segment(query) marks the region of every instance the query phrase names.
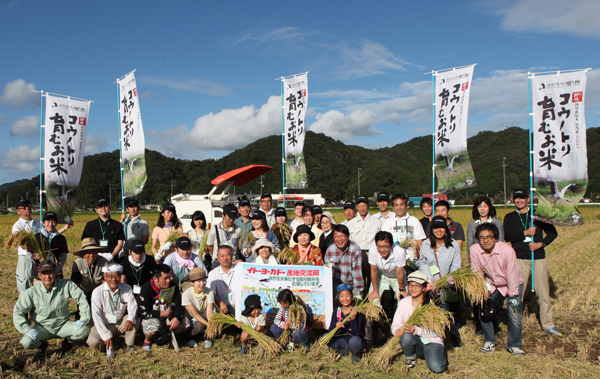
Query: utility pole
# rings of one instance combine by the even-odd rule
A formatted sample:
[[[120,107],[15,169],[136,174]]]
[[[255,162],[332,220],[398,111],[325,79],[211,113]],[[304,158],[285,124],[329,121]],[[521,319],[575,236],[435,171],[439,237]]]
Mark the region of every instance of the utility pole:
[[[360,182],[361,172],[362,168],[358,168],[358,196],[360,196]]]
[[[24,200],[28,201],[28,196],[29,192],[26,192],[26,199]]]
[[[171,180],[171,196],[169,200],[170,203],[171,201],[172,196],[173,198],[173,187],[175,180]]]
[[[36,198],[39,205],[39,187],[36,187]]]
[[[109,184],[109,202],[111,203],[108,205],[112,207],[112,188],[113,184]]]
[[[506,210],[507,208],[507,202],[506,183],[506,168],[507,166],[505,162],[506,158],[507,157],[503,157],[503,163],[502,168],[503,166],[504,187],[504,206]]]

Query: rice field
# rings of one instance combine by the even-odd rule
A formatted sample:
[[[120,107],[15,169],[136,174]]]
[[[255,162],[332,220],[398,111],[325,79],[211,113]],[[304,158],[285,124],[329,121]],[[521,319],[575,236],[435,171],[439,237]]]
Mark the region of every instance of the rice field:
[[[71,356],[60,356],[59,340],[51,340],[46,362],[30,363],[35,351],[24,351],[19,342],[21,337],[12,324],[12,310],[18,296],[15,284],[16,252],[0,251],[0,373],[6,377],[148,378],[203,377],[226,378],[280,378],[287,377],[346,378],[433,377],[422,360],[410,371],[402,367],[403,359],[401,352],[395,355],[389,368],[378,367],[372,359],[378,348],[372,349],[359,364],[351,364],[350,357],[341,358],[331,351],[314,343],[309,351],[298,350],[283,353],[271,359],[263,358],[254,347],[249,355],[238,355],[240,341],[231,336],[216,340],[213,348],[200,347],[193,349],[183,346],[179,354],[171,347],[154,347],[149,355],[140,349],[130,353],[118,348],[115,360],[109,362],[104,354],[79,345]],[[535,313],[538,307],[534,296],[526,295],[526,308],[523,320],[523,349],[527,354],[523,357],[513,357],[506,350],[506,312],[501,314],[501,330],[497,350],[490,354],[479,353],[479,348],[483,342],[482,337],[476,335],[469,307],[464,309],[461,332],[464,347],[459,350],[448,350],[449,368],[441,377],[516,378],[600,378],[600,280],[595,265],[600,259],[600,206],[580,206],[586,224],[576,227],[558,227],[559,238],[547,248],[547,258],[550,269],[554,319],[557,329],[563,333],[563,337],[548,336],[542,333]],[[80,238],[85,222],[95,218],[94,214],[75,214],[75,226],[65,233],[71,253],[80,247]],[[450,217],[462,224],[465,229],[470,219],[471,208],[452,208]],[[0,247],[18,216],[0,216]],[[149,221],[151,227],[155,224],[158,213],[143,213],[142,217]],[[65,276],[69,277],[74,256],[70,256],[65,269]],[[337,222],[344,219],[340,209],[334,212]],[[498,217],[502,220],[507,211],[498,207]],[[408,211],[418,218],[422,217],[420,209]],[[463,250],[463,264],[468,263],[468,255]],[[310,339],[313,343],[323,332],[318,332]],[[136,344],[141,347],[142,338],[138,337]]]

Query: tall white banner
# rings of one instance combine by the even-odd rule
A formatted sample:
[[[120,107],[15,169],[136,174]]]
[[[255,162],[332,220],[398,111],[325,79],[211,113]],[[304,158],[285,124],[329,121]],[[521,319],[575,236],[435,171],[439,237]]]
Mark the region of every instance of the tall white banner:
[[[44,140],[44,187],[48,204],[48,209],[56,213],[60,222],[69,222],[72,218],[75,205],[75,197],[82,173],[89,108],[91,102],[75,100],[67,98],[46,95],[45,117],[44,122],[45,127]]]
[[[586,71],[553,75],[533,76],[531,80],[531,98],[532,102],[534,147],[533,166],[534,179],[537,184],[538,205],[535,217],[543,221],[558,225],[567,226],[583,224],[583,218],[577,208],[577,204],[585,193],[588,184],[587,165],[586,125],[584,111],[585,107]]]
[[[120,129],[121,151],[123,163],[123,192],[125,197],[132,197],[138,194],[142,191],[147,179],[145,160],[145,140],[140,110],[139,100],[134,73],[133,70],[118,81],[120,98]]]
[[[435,152],[436,174],[438,178],[437,193],[449,193],[457,189],[475,186],[476,182],[467,148],[467,125],[470,93],[474,69],[474,65],[468,67],[451,70],[435,74],[435,99],[436,135]]]
[[[302,189],[307,187],[307,176],[303,149],[306,132],[305,117],[307,109],[308,95],[308,89],[307,74],[300,75],[283,79],[283,110],[285,143],[286,188],[295,189]]]

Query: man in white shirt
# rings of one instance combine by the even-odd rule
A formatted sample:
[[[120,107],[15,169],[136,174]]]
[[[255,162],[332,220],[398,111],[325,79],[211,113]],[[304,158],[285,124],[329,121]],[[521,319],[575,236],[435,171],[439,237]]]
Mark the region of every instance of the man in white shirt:
[[[125,208],[128,214],[122,213],[121,216],[121,223],[123,223],[125,235],[124,250],[120,253],[119,258],[123,258],[129,254],[128,241],[135,240],[141,240],[144,244],[144,245],[148,243],[150,235],[149,225],[147,221],[142,219],[139,214],[140,207],[138,201],[134,199],[131,199],[127,201]]]
[[[377,205],[380,210],[381,211],[373,215],[373,217],[379,220],[382,224],[386,221],[394,218],[394,213],[389,211],[389,206],[390,200],[388,194],[384,192],[380,192],[377,196]]]
[[[32,253],[28,252],[26,248],[21,246],[17,247],[18,259],[16,274],[17,280],[17,289],[19,292],[23,292],[32,285],[33,278],[35,275],[35,260]],[[12,231],[12,235],[22,230],[28,231],[34,234],[40,232],[40,221],[31,217],[31,207],[29,201],[21,199],[15,205],[16,212],[20,217],[13,226]]]
[[[108,356],[111,360],[114,356],[115,345],[113,338],[116,337],[124,336],[128,351],[135,351],[134,344],[135,335],[138,329],[139,325],[137,317],[137,303],[133,294],[132,287],[124,283],[120,283],[120,280],[123,268],[120,264],[112,262],[102,268],[105,283],[98,287],[92,292],[91,303],[91,311],[94,324],[87,339],[87,343],[91,348],[99,349],[104,345],[106,348]]]
[[[290,227],[292,230],[292,234],[298,226],[304,224],[303,214],[304,206],[305,208],[305,203],[301,201],[299,201],[295,203],[294,208],[295,219],[290,222]]]
[[[409,215],[407,211],[408,199],[406,195],[400,194],[392,196],[392,202],[394,213],[394,219],[385,221],[381,227],[381,231],[386,231],[391,233],[393,237],[394,243],[402,247],[403,243],[407,240],[414,239],[414,246],[409,246],[405,244],[406,257],[411,260],[418,257],[418,253],[422,242],[426,237],[425,233],[419,220],[415,217]]]
[[[210,271],[206,286],[214,292],[216,305],[217,305],[222,313],[227,313],[235,316],[235,299],[233,290],[235,286],[235,266],[232,264],[233,260],[233,251],[230,246],[223,245],[218,248],[217,257],[220,266]]]
[[[266,219],[270,229],[271,226],[276,223],[275,220],[274,210],[272,208],[272,198],[271,194],[267,193],[265,193],[261,195],[260,202],[260,210],[266,214]]]
[[[340,223],[340,224],[345,225],[356,216],[356,207],[354,201],[349,200],[344,203],[343,207],[345,219],[346,220]]]

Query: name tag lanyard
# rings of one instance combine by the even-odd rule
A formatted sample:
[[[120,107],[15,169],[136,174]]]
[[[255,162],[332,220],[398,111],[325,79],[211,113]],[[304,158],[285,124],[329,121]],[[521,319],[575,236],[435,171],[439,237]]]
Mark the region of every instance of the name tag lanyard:
[[[98,218],[100,229],[102,234],[102,238],[105,242],[106,241],[105,234],[107,231],[110,223],[110,219],[107,223],[107,225],[106,229],[103,229],[102,224],[99,217],[99,220]]]
[[[113,302],[112,296],[109,289],[109,295],[110,299],[109,303],[111,308],[111,312],[114,316],[115,309],[117,309],[118,301],[119,301],[120,293],[118,293],[114,301]]]

